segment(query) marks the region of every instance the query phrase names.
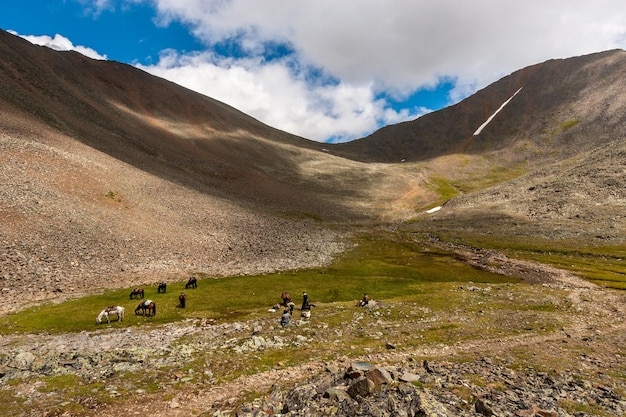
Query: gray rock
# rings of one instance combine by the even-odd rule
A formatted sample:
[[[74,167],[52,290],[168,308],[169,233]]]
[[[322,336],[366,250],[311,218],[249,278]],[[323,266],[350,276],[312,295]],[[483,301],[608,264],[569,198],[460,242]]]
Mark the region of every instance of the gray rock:
[[[412,373],[408,372],[404,372],[399,378],[400,381],[405,382],[415,382],[420,381],[420,377],[422,376]]]
[[[356,380],[348,387],[347,392],[353,399],[359,397],[365,397],[371,394],[375,388],[375,384],[370,379],[366,378],[361,378]]]
[[[418,408],[421,413],[426,417],[453,417],[454,415],[442,404],[432,395],[427,391],[423,391],[418,394],[417,398],[418,402]]]
[[[337,388],[330,388],[324,393],[324,397],[329,399],[334,402],[351,401],[352,397],[343,389]]]
[[[30,352],[20,351],[14,358],[12,362],[9,366],[19,370],[30,370],[32,366],[36,359],[36,356]]]

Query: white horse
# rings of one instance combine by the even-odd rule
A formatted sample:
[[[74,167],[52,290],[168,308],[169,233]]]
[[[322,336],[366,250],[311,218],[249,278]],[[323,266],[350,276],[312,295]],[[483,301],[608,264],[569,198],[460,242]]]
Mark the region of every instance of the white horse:
[[[110,306],[112,307],[107,307],[103,310],[99,314],[96,319],[96,323],[98,324],[102,323],[102,318],[106,316],[107,323],[110,323],[110,315],[115,313],[118,317],[118,321],[123,321],[124,316],[125,308],[121,306]]]

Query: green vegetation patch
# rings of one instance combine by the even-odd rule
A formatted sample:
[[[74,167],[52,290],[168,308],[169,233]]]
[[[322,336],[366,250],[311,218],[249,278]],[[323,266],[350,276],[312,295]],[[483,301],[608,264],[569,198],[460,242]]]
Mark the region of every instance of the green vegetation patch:
[[[427,184],[427,188],[431,191],[435,191],[439,196],[439,201],[444,202],[456,196],[460,195],[460,192],[454,184],[446,178],[442,176],[433,176]]]
[[[155,301],[158,313],[154,316],[135,315],[134,310],[142,300],[130,299],[131,287],[73,300],[58,304],[46,304],[15,313],[0,317],[0,333],[6,334],[16,332],[45,332],[49,333],[72,332],[139,325],[157,325],[189,318],[205,318],[217,320],[239,320],[265,310],[279,302],[282,291],[289,291],[296,303],[301,299],[301,294],[306,290],[312,303],[354,302],[367,292],[373,299],[400,300],[409,298],[422,288],[422,283],[477,282],[490,283],[513,282],[510,278],[478,270],[454,259],[443,253],[438,253],[420,245],[383,236],[364,235],[355,240],[353,249],[342,255],[330,267],[252,276],[240,276],[217,279],[203,274],[197,274],[199,286],[195,289],[185,289],[186,278],[168,285],[166,294],[158,294],[156,285],[144,285],[145,298]],[[113,315],[111,323],[96,324],[95,318],[104,307],[121,305],[126,309],[124,321],[119,321]],[[181,291],[187,294],[186,309],[179,308],[177,299]]]
[[[436,234],[441,240],[472,247],[497,250],[514,259],[525,259],[535,261],[569,271],[576,275],[603,286],[616,289],[626,289],[626,247],[621,245],[615,246],[601,246],[575,240],[553,240],[532,236],[503,235],[495,232],[489,233],[465,233],[458,231],[462,228],[457,228],[454,232],[448,231],[442,231]],[[488,219],[483,222],[492,221],[497,222],[499,219]],[[414,239],[423,239],[420,235],[416,234]],[[454,224],[449,224],[449,231]],[[413,226],[420,226],[417,222]]]
[[[565,131],[580,123],[580,120],[574,119],[570,119],[563,122],[562,122],[560,126],[561,130]]]

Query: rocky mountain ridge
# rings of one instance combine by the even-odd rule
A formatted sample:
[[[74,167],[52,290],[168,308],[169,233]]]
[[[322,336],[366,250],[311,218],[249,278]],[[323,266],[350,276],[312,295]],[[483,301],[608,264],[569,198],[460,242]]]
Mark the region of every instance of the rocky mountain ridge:
[[[529,164],[559,161],[610,142],[623,142],[626,135],[625,99],[622,93],[626,83],[622,75],[626,68],[626,50],[614,50],[567,59],[551,60],[521,69],[503,78],[456,104],[411,121],[385,127],[362,139],[337,146],[337,154],[361,160],[389,162],[429,160],[441,155],[460,152],[470,154],[486,154],[509,163],[525,162]],[[507,99],[512,99],[477,136],[476,131]]]

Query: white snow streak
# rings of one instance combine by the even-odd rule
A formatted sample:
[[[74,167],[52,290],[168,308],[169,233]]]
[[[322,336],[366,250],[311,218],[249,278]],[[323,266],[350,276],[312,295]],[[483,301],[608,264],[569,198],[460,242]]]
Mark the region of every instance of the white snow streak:
[[[520,92],[522,88],[520,88],[493,113],[473,134],[475,136],[479,134],[480,134],[484,127],[486,127],[492,120],[515,96],[516,95]]]

